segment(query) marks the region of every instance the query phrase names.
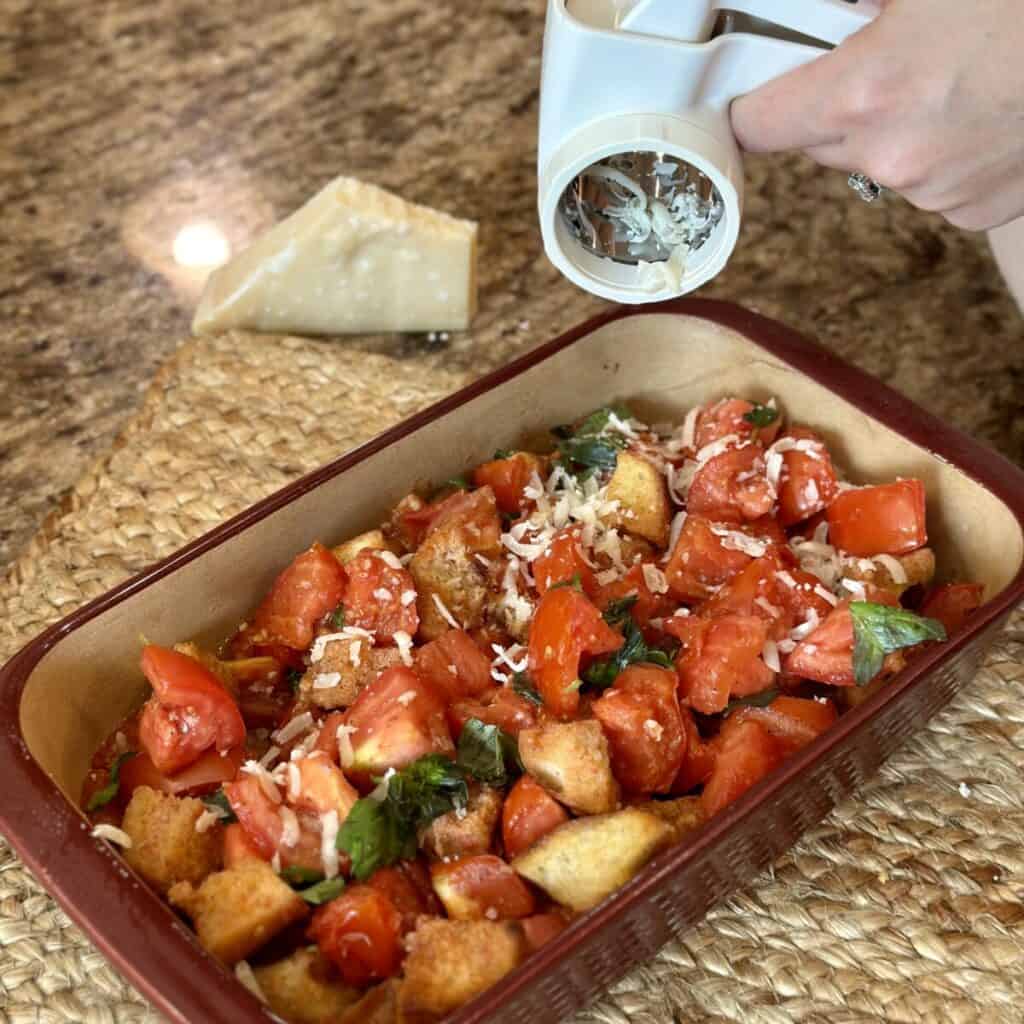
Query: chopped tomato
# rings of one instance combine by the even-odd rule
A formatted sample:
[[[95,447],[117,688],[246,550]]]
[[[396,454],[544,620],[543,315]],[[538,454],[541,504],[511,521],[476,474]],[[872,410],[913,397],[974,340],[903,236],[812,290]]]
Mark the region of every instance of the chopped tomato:
[[[523,775],[510,790],[502,808],[502,836],[506,857],[514,858],[552,830],[569,820],[569,814],[546,790],[529,775]]]
[[[570,588],[559,588],[548,592],[541,600],[530,627],[528,649],[529,670],[549,711],[562,718],[570,718],[579,707],[579,677],[581,658],[585,655],[595,656],[618,650],[624,639],[606,624],[596,607],[582,594]]]
[[[714,590],[737,574],[752,560],[751,556],[741,551],[725,547],[722,537],[713,532],[711,522],[691,513],[686,519],[665,570],[666,578],[672,593],[680,599],[699,600],[708,597]]]
[[[336,967],[345,983],[357,987],[364,987],[372,982],[382,980],[398,973],[403,956],[402,937],[402,915],[389,898],[376,887],[358,884],[349,887],[338,897],[316,910],[307,934],[319,947],[323,956]]]
[[[490,672],[491,662],[464,630],[452,629],[432,641],[417,648],[414,652],[414,667],[418,675],[436,688],[448,701],[476,697],[493,686]]]
[[[779,639],[793,625],[779,598],[780,582],[777,575],[784,571],[782,559],[776,549],[771,549],[763,556],[753,560],[704,604],[700,611],[701,615],[712,618],[729,614],[737,614],[761,618],[766,622],[770,636]]]
[[[774,595],[775,599],[784,610],[788,621],[793,625],[798,625],[808,620],[812,613],[822,620],[832,611],[833,605],[822,593],[825,589],[817,576],[793,566],[780,571],[776,578],[778,582]]]
[[[626,792],[635,794],[667,793],[671,787],[685,756],[686,737],[677,695],[678,681],[673,671],[646,665],[632,665],[620,674],[613,685],[592,705],[592,712],[601,724],[609,743],[613,773]]]
[[[248,860],[265,860],[260,851],[249,839],[243,827],[236,822],[226,826],[224,830],[224,846],[223,859],[225,868],[230,869]]]
[[[294,694],[278,660],[266,655],[233,660],[222,663],[237,688],[237,697],[240,710],[248,728],[276,727],[282,716],[294,699]]]
[[[497,856],[485,854],[458,858],[432,864],[430,870],[434,889],[444,905],[449,917],[456,919],[511,919],[527,917],[535,913],[536,903],[532,891],[511,866]]]
[[[369,879],[366,884],[387,896],[402,917],[401,930],[404,935],[414,930],[419,916],[424,914],[439,915],[443,910],[432,887],[429,871],[420,861],[405,861],[390,866],[377,869]]]
[[[543,946],[557,937],[568,925],[570,921],[564,912],[555,910],[543,912],[521,919],[520,923],[523,929],[525,939],[530,952],[535,952]]]
[[[630,610],[631,617],[642,630],[648,627],[652,618],[656,618],[671,614],[677,602],[670,594],[655,594],[648,588],[641,564],[631,568],[622,578],[599,588],[594,598],[595,604],[603,613],[612,602],[634,595],[636,599]]]
[[[441,503],[426,532],[427,537],[436,530],[447,528],[457,530],[464,544],[469,550],[486,555],[497,554],[500,550],[501,521],[498,512],[494,493],[488,485],[471,492],[459,491]]]
[[[774,491],[767,479],[764,449],[757,445],[749,444],[743,447],[734,447],[712,457],[697,470],[692,480],[687,497],[687,508],[690,513],[718,521],[738,523],[758,519],[770,513],[775,501]]]
[[[904,479],[890,484],[845,490],[830,504],[826,512],[830,543],[854,556],[867,557],[879,554],[902,555],[923,546],[927,540],[924,484],[918,479]]]
[[[984,585],[972,583],[941,584],[929,592],[925,597],[920,608],[920,615],[936,619],[945,627],[947,634],[951,634],[960,628],[973,613],[983,603]]]
[[[453,755],[455,748],[447,725],[444,703],[436,690],[406,667],[393,667],[382,673],[378,679],[363,689],[346,713],[345,722],[351,729],[350,739],[354,758],[351,767],[342,761],[342,766],[357,785],[369,785],[372,776],[380,776],[389,768],[402,768],[421,756],[432,753]]]
[[[405,568],[397,568],[389,564],[374,551],[362,551],[347,564],[348,579],[343,598],[346,625],[359,627],[375,633],[377,642],[386,643],[397,632],[404,631],[412,638],[419,628],[419,617],[416,605],[416,588],[411,574]]]
[[[782,760],[783,755],[778,742],[760,722],[749,720],[743,721],[730,718],[723,727],[713,770],[701,796],[701,802],[705,815],[709,817],[717,813],[736,800],[755,784],[771,772]]]
[[[788,753],[804,747],[838,720],[838,714],[832,701],[826,699],[816,700],[783,695],[778,697],[765,707],[741,707],[729,719],[756,721],[763,725],[776,739],[783,750]]]
[[[686,734],[685,753],[680,769],[672,785],[671,791],[675,794],[684,794],[699,786],[704,786],[713,770],[717,745],[715,740],[704,740],[699,733],[695,720],[689,708],[680,708],[684,730]]]
[[[345,724],[345,711],[335,711],[328,715],[322,722],[313,750],[322,751],[334,763],[339,763],[338,739],[338,727]]]
[[[177,773],[170,775],[160,772],[148,754],[143,752],[123,762],[120,771],[120,795],[127,801],[136,788],[143,785],[174,796],[199,796],[216,790],[224,783],[234,780],[246,758],[245,747],[239,746],[221,754],[214,749],[208,750],[200,755],[198,759]]]
[[[584,558],[580,544],[581,528],[574,527],[561,530],[555,535],[548,548],[533,564],[532,568],[539,596],[545,594],[553,585],[570,583],[577,577],[584,592],[589,596],[593,596],[598,587],[593,571]]]
[[[316,623],[327,613],[334,610],[342,599],[346,580],[345,571],[329,549],[318,543],[300,555],[277,577],[269,593],[254,613],[249,636],[250,642],[259,645],[278,643],[302,652],[312,643]]]
[[[724,710],[731,696],[744,696],[759,692],[771,685],[775,675],[760,658],[769,632],[764,620],[755,616],[729,614],[711,620],[693,616],[688,619],[669,620],[677,632],[689,631],[675,664],[680,677],[680,692],[685,704],[702,713],[711,714]]]
[[[521,511],[524,505],[523,493],[534,473],[540,471],[540,461],[537,456],[523,452],[518,452],[506,458],[493,460],[482,464],[473,472],[473,483],[477,486],[490,486],[493,491],[499,508],[507,514],[515,514]]]
[[[346,778],[341,769],[332,762],[326,754],[320,751],[312,751],[309,755],[289,762],[289,774],[293,764],[298,774],[298,793],[293,795],[289,787],[289,803],[295,808],[309,811],[319,815],[333,811],[338,812],[339,824],[345,820],[360,795]]]
[[[523,728],[530,728],[537,724],[537,707],[510,688],[495,686],[472,700],[457,701],[448,708],[448,720],[453,734],[457,739],[468,719],[475,718],[489,725],[495,725],[516,738]]]
[[[765,427],[756,427],[744,418],[754,409],[753,403],[739,398],[726,398],[704,406],[699,414],[696,423],[694,448],[699,449],[729,435],[736,436],[742,440],[748,439],[756,434],[757,440],[765,444],[770,444],[778,432],[781,419],[778,415],[773,422]]]
[[[153,687],[154,695],[145,707],[140,722],[140,742],[161,773],[171,775],[194,763],[202,753],[214,746],[220,753],[244,744],[246,728],[237,704],[217,678],[195,659],[167,648],[149,645],[142,652],[142,670]]]
[[[804,427],[793,427],[784,434],[784,439],[807,443],[807,451],[792,449],[782,452],[782,467],[778,485],[779,521],[785,528],[805,520],[826,508],[838,493],[837,477],[828,450],[819,435]]]

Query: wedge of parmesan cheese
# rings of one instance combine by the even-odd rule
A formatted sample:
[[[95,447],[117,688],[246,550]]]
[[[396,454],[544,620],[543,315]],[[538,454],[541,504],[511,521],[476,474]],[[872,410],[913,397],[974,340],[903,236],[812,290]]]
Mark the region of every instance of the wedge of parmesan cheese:
[[[330,334],[390,331],[460,330],[468,326],[476,307],[476,224],[406,201],[382,189],[340,176],[210,277],[193,321],[194,333],[207,334],[236,328],[275,333]]]

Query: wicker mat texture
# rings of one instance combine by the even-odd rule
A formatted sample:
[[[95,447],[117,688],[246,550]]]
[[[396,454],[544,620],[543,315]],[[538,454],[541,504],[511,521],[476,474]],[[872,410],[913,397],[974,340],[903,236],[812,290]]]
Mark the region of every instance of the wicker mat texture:
[[[973,685],[862,789],[745,892],[717,909],[576,1019],[606,1024],[854,1022],[1024,1021],[1024,619],[1018,614]],[[91,471],[47,523],[0,588],[0,659],[60,616],[292,479],[458,386],[467,374],[446,367],[444,353],[410,360],[299,339],[272,340],[235,335],[187,343],[161,374],[116,448]],[[0,1022],[152,1022],[158,1018],[97,954],[5,846],[0,843]]]

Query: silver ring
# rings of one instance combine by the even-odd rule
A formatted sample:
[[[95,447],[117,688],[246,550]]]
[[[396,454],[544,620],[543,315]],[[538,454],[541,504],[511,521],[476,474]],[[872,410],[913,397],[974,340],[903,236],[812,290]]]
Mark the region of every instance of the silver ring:
[[[849,175],[847,184],[865,203],[872,203],[880,197],[883,191],[883,187],[866,175],[860,172],[854,172]]]

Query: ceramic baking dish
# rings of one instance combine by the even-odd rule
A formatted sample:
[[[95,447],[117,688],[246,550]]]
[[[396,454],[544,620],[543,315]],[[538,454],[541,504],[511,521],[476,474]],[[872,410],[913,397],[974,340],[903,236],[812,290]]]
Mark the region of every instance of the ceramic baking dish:
[[[74,805],[93,749],[142,697],[146,686],[137,668],[140,633],[163,645],[190,637],[215,643],[243,618],[293,555],[318,539],[334,543],[373,525],[416,482],[449,478],[501,448],[615,399],[627,400],[647,419],[679,418],[692,404],[732,392],[763,400],[776,394],[790,417],[818,429],[854,480],[869,481],[908,475],[924,478],[929,498],[929,532],[943,572],[985,582],[987,602],[964,630],[915,658],[907,670],[680,846],[663,854],[612,898],[582,917],[517,971],[450,1018],[458,1023],[559,1021],[771,862],[970,679],[997,629],[1024,592],[1024,474],[1001,458],[798,335],[739,306],[685,299],[651,308],[616,310],[588,322],[284,489],[51,628],[18,654],[0,674],[0,827],[35,874],[119,969],[173,1021],[244,1024],[272,1019],[267,1011],[198,946],[191,932],[91,831]]]

